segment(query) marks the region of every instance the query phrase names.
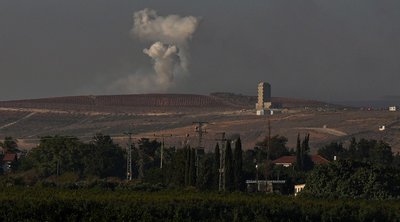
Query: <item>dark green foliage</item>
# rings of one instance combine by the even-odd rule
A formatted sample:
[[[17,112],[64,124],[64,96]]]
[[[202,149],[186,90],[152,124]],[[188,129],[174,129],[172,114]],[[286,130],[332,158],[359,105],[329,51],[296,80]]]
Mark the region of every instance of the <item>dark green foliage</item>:
[[[218,190],[219,188],[219,180],[220,162],[220,150],[218,142],[215,147],[214,154],[213,172],[214,174],[213,186],[214,190]]]
[[[318,150],[318,154],[325,158],[326,159],[332,161],[334,160],[334,156],[338,157],[336,158],[338,159],[342,159],[345,155],[346,150],[344,148],[342,143],[332,142],[331,144],[327,145],[322,148]]]
[[[0,147],[2,147],[5,151],[5,153],[15,153],[19,151],[18,148],[17,140],[12,137],[6,136],[3,142],[0,142]]]
[[[391,148],[391,147],[388,143],[381,141],[380,141],[375,144],[375,145],[370,151],[369,156],[370,154],[370,160],[375,163],[385,165],[389,165],[392,163],[393,159],[393,154]]]
[[[228,191],[232,191],[234,188],[234,180],[233,163],[233,159],[231,145],[231,141],[228,140],[226,143],[225,156],[225,179],[224,177],[225,183],[225,189]]]
[[[243,163],[242,150],[242,146],[241,142],[240,137],[236,140],[235,139],[234,156],[233,160],[234,184],[234,189],[238,191],[240,190],[243,191],[245,187],[244,181],[243,178]]]
[[[190,184],[190,178],[189,180],[190,176],[190,148],[186,147],[184,148],[185,162],[185,186],[189,186]]]
[[[318,150],[318,154],[329,160],[333,160],[333,156],[337,156],[337,159],[348,159],[362,161],[372,162],[378,164],[388,165],[392,164],[393,160],[393,154],[390,145],[382,140],[380,141],[363,139],[363,138],[358,141],[354,138],[352,138],[349,145],[347,149],[343,147],[341,143],[334,142]]]
[[[331,200],[320,200],[277,196],[237,194],[196,193],[188,192],[149,192],[122,190],[111,191],[105,187],[104,188],[87,190],[58,190],[49,188],[11,189],[3,189],[0,193],[0,221],[7,221],[301,221],[399,221],[400,215],[400,205],[398,201]],[[145,190],[151,187],[147,186],[141,186]]]
[[[195,151],[194,149],[189,147],[187,153],[187,164],[186,166],[188,167],[187,172],[187,181],[186,185],[189,186],[195,186],[196,184],[196,162]]]
[[[256,158],[256,151],[254,150],[245,150],[243,154],[243,167],[242,165],[243,173],[243,180],[253,180],[255,177],[255,167],[257,159]]]
[[[269,156],[270,160],[273,160],[278,158],[282,156],[289,155],[289,151],[286,145],[288,141],[288,140],[286,137],[278,135],[276,135],[270,138],[270,143],[269,152],[270,152]],[[255,143],[257,144],[255,145],[265,149],[268,147],[269,137],[267,137],[269,136],[265,137],[263,141]],[[265,150],[265,152],[268,152],[268,150]]]
[[[397,154],[393,156],[393,160],[392,163],[393,167],[398,168],[396,169],[400,169],[400,153],[398,152]]]
[[[301,169],[302,165],[302,155],[300,135],[299,133],[297,137],[296,150],[296,168]]]
[[[123,150],[116,144],[113,141],[109,135],[96,134],[93,138],[91,144],[89,145],[90,153],[86,154],[85,169],[85,173],[89,175],[96,175],[102,178],[112,176],[123,177],[125,173],[125,167],[126,163]]]
[[[297,138],[296,155],[296,169],[300,171],[307,171],[312,169],[314,164],[313,163],[310,156],[309,155],[310,148],[309,145],[309,139],[310,135],[308,134],[307,134],[302,142],[301,142],[299,133]]]
[[[356,198],[379,199],[397,198],[400,197],[400,170],[386,166],[363,162],[344,160],[339,160],[331,163],[318,166],[312,171],[310,173],[307,178],[305,192],[317,197],[332,198]]]
[[[138,169],[138,178],[143,178],[146,170],[147,170],[153,167],[160,167],[160,151],[161,143],[156,141],[157,140],[151,140],[147,138],[141,138],[137,143],[135,148],[135,152],[137,153],[133,159],[134,162]],[[167,159],[169,158],[163,158],[165,159],[163,160]]]
[[[144,181],[146,181],[148,183],[154,184],[163,183],[163,170],[158,167],[154,167],[147,170],[144,176]]]
[[[212,154],[205,154],[201,160],[199,173],[199,177],[197,179],[197,187],[201,190],[213,190],[215,187],[215,179],[217,174],[214,170],[214,155]]]
[[[40,143],[37,147],[32,149],[28,156],[28,160],[26,161],[31,161],[33,167],[38,171],[41,176],[46,177],[52,175],[60,174],[66,171],[71,171],[81,173],[83,173],[84,169],[83,164],[86,154],[88,154],[88,150],[77,138],[73,137],[69,137],[57,136],[52,137],[41,137]]]
[[[352,158],[356,156],[357,154],[357,142],[355,137],[352,137],[350,141],[350,146],[349,144],[348,150],[345,156],[348,157],[352,157]]]
[[[47,177],[51,175],[59,175],[65,172],[73,172],[83,176],[94,175],[99,177],[118,176],[122,177],[124,173],[125,160],[123,151],[118,145],[114,144],[112,140],[109,136],[105,136],[101,134],[97,134],[90,144],[84,144],[74,137],[55,136],[53,137],[42,137],[38,146],[32,149],[28,156],[20,163],[20,170],[36,169],[41,177]]]
[[[166,185],[167,184],[168,184],[173,187],[181,187],[185,186],[186,164],[186,149],[179,149],[174,152],[170,151],[172,155],[171,156],[171,161],[167,164],[166,164],[164,169],[163,172]]]

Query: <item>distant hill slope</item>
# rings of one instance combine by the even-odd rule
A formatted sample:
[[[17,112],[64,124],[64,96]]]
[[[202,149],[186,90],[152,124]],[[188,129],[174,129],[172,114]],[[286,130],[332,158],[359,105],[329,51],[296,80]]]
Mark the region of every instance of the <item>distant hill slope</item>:
[[[271,100],[273,107],[278,108],[288,108],[311,107],[321,107],[340,108],[345,106],[331,104],[327,103],[313,100],[308,100],[291,98],[279,97],[272,97]],[[257,101],[257,96],[250,96],[231,93],[221,92],[217,92],[209,94],[214,97],[218,98],[226,102],[237,105],[244,106],[251,108],[254,108]]]
[[[202,108],[221,109],[229,109],[241,107],[230,103],[216,97],[202,95],[184,94],[133,94],[131,95],[115,95],[93,96],[80,96],[60,97],[36,99],[24,100],[6,101],[0,102],[0,107],[19,108],[35,108],[46,109],[63,110],[82,111],[127,112],[131,111],[136,112],[141,111],[145,112],[150,111],[165,111],[185,108],[190,109]]]
[[[0,102],[0,107],[11,108],[42,109],[54,110],[71,111],[100,112],[118,113],[125,112],[133,112],[137,113],[146,112],[162,112],[191,111],[201,109],[217,110],[248,109],[253,109],[257,100],[256,96],[248,96],[229,93],[212,93],[208,96],[206,95],[184,94],[142,94],[122,95],[80,96],[58,97],[37,99],[6,101]],[[297,99],[278,97],[273,97],[272,100],[274,107],[282,108],[313,107],[339,107],[337,106],[318,101]]]

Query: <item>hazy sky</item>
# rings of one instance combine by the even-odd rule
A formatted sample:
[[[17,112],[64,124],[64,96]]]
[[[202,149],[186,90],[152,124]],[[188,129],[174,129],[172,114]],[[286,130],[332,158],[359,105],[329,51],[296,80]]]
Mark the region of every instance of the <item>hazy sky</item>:
[[[255,96],[258,81],[267,81],[271,83],[273,96],[280,96],[317,99],[328,101],[366,99],[389,95],[400,95],[400,0],[308,0],[255,0],[251,1],[217,0],[190,1],[184,0],[113,0],[0,0],[0,73],[1,79],[0,100],[87,94],[109,94],[130,93],[126,90],[110,87],[115,81],[137,73],[151,73],[153,61],[142,51],[152,43],[141,41],[130,34],[133,24],[133,13],[146,8],[155,9],[160,16],[175,15],[201,17],[201,22],[188,45],[190,56],[189,73],[172,87],[168,92],[206,94],[217,91],[235,92]]]

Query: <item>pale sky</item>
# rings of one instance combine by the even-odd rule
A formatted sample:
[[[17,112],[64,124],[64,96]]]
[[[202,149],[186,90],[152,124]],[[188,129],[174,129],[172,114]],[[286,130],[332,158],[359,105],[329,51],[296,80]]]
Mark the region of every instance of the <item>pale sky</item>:
[[[190,62],[187,75],[166,92],[207,94],[218,91],[232,92],[255,96],[259,80],[272,83],[272,96],[294,97],[329,101],[366,99],[400,95],[399,81],[400,77],[400,1],[396,0],[307,0],[255,0],[251,1],[215,0],[190,1],[166,0],[83,0],[0,0],[0,73],[1,79],[0,100],[5,100],[89,94],[111,94],[130,93],[125,90],[108,87],[114,81],[136,73],[148,73],[152,68],[151,59],[142,52],[151,45],[130,35],[133,24],[133,13],[146,8],[155,9],[160,16],[176,15],[200,17],[201,22],[189,43]]]

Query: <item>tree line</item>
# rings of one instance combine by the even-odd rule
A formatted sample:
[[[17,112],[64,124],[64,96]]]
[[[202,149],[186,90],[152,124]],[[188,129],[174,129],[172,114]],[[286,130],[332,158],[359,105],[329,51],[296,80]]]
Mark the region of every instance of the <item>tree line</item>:
[[[279,191],[284,194],[293,193],[293,184],[305,183],[309,194],[317,196],[326,196],[326,185],[321,185],[320,181],[330,182],[330,193],[335,196],[342,197],[389,198],[400,196],[392,184],[398,184],[400,161],[399,154],[393,154],[390,145],[382,141],[359,139],[352,139],[347,147],[340,143],[331,143],[319,149],[317,153],[334,163],[321,166],[314,166],[310,156],[310,135],[306,134],[302,139],[299,133],[295,149],[288,149],[286,137],[278,135],[267,137],[256,143],[256,148],[243,150],[240,136],[215,144],[214,152],[208,152],[188,146],[180,147],[165,147],[163,155],[163,167],[160,166],[161,150],[161,143],[156,140],[145,138],[139,139],[132,148],[132,155],[133,177],[135,181],[172,188],[192,187],[201,190],[245,191],[246,186],[245,181],[257,179],[262,180],[285,180],[287,184]],[[77,137],[59,136],[47,136],[41,138],[38,146],[33,148],[15,167],[16,175],[23,175],[25,182],[19,184],[32,185],[36,182],[46,180],[50,178],[59,178],[63,175],[73,175],[74,180],[86,180],[90,178],[115,178],[121,181],[126,178],[127,156],[126,148],[121,147],[113,141],[109,135],[97,134],[88,142],[82,142]],[[297,160],[291,168],[272,164],[272,160],[286,155],[292,155]],[[17,150],[17,141],[8,136],[0,145],[10,151]],[[352,177],[342,178],[347,172],[351,172]],[[352,190],[342,191],[347,187],[359,187]],[[387,187],[384,183],[385,180],[392,185]],[[333,155],[340,161],[333,161]],[[341,161],[347,161],[343,166]],[[365,179],[358,183],[358,179]]]
[[[170,147],[165,148],[163,153],[164,161],[163,168],[160,167],[161,149],[161,142],[147,138],[140,138],[132,148],[132,176],[136,180],[152,184],[161,184],[171,187],[195,187],[202,190],[219,190],[219,174],[221,169],[226,169],[222,181],[226,191],[244,190],[242,147],[240,138],[229,140],[216,145],[215,152],[208,152],[188,146],[182,148]],[[114,142],[109,135],[97,134],[88,142],[83,142],[76,137],[62,136],[48,136],[40,138],[39,144],[30,150],[28,154],[20,160],[14,170],[18,173],[30,172],[38,181],[48,178],[57,177],[67,173],[72,174],[81,179],[95,177],[99,179],[113,177],[122,180],[126,178],[127,160],[127,150]],[[13,144],[6,146],[17,148],[16,140],[7,139],[1,144]],[[220,159],[221,154],[225,158],[222,167]],[[219,150],[220,144],[224,149]]]

